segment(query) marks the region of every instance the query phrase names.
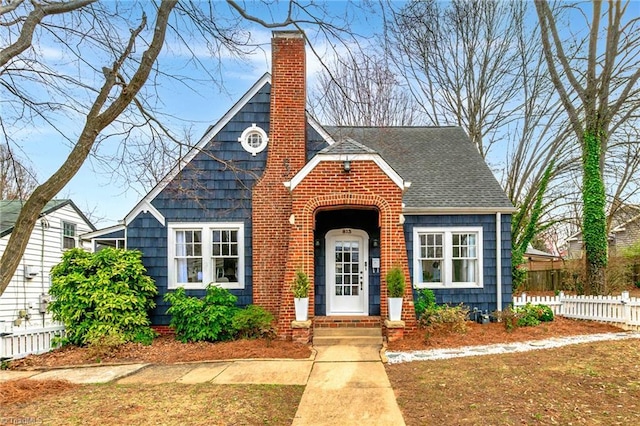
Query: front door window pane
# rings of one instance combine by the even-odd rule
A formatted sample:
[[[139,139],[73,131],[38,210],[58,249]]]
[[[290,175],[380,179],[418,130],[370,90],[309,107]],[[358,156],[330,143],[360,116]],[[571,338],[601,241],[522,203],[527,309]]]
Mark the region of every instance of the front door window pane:
[[[355,296],[359,295],[359,260],[360,244],[356,241],[336,241],[335,246],[336,259],[335,268],[335,294],[338,296]]]

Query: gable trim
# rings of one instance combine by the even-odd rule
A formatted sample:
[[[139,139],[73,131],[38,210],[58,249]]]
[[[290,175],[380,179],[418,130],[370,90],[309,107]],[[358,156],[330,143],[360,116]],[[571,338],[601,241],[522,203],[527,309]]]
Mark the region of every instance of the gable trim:
[[[311,114],[307,112],[306,117],[308,122],[315,131],[326,141],[328,145],[332,145],[337,142],[333,138],[323,127]]]
[[[326,161],[340,162],[345,161],[372,161],[403,191],[409,188],[411,182],[405,182],[401,176],[386,162],[377,154],[342,154],[328,155],[320,154],[312,158],[290,181],[284,182],[284,185],[291,191],[304,180],[307,175],[321,162]]]
[[[637,215],[617,226],[611,230],[611,233],[614,233],[626,231],[626,226],[640,219],[640,215]]]
[[[122,222],[118,224],[114,225],[104,228],[100,229],[80,235],[81,240],[87,240],[99,237],[103,235],[118,231],[125,230],[125,226]]]
[[[155,211],[163,219],[161,220],[153,213],[156,218],[164,224],[164,217],[150,204],[153,199],[163,191],[166,187],[196,155],[200,153],[201,151],[231,120],[266,84],[271,83],[271,74],[265,73],[234,105],[231,109],[227,111],[215,125],[209,127],[204,135],[195,146],[193,146],[187,154],[178,161],[178,162],[167,174],[125,217],[125,224],[128,224],[138,214],[145,203],[152,207]]]
[[[160,223],[165,226],[166,222],[165,218],[151,203],[144,199],[139,203],[138,203],[134,209],[125,217],[124,221],[124,225],[127,226],[141,213],[150,213]]]

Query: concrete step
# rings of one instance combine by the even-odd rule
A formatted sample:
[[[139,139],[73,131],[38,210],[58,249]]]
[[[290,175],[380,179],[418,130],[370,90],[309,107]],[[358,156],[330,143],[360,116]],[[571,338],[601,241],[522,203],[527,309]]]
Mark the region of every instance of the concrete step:
[[[349,345],[356,346],[369,346],[382,345],[382,333],[380,328],[349,328],[343,327],[341,328],[314,328],[313,345],[318,346]]]
[[[313,341],[313,346],[329,346],[340,345],[363,346],[375,346],[382,345],[382,337],[355,337],[351,336],[337,337],[318,337],[314,336]]]
[[[375,337],[382,337],[382,330],[378,327],[374,328],[354,327],[315,327],[314,330],[314,336],[332,337],[339,336],[350,336]]]

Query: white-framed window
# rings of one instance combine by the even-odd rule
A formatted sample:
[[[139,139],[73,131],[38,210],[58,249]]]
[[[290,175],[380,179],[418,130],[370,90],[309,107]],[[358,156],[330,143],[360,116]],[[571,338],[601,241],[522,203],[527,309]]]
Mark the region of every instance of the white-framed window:
[[[482,227],[430,228],[416,227],[413,231],[414,258],[413,262],[414,288],[477,288],[483,286],[482,262]]]
[[[253,122],[252,126],[245,129],[241,135],[238,140],[242,145],[243,148],[254,156],[258,153],[262,152],[266,147],[268,142],[268,138],[267,133]]]
[[[96,253],[106,248],[126,249],[126,244],[124,238],[101,238],[95,239],[93,241],[94,248],[94,252]]]
[[[224,288],[233,289],[244,288],[244,223],[174,223],[168,225],[168,287],[172,289],[183,287],[189,289],[204,289],[209,283],[214,283]]]
[[[65,250],[71,249],[76,247],[76,224],[68,222],[62,221],[62,249]]]

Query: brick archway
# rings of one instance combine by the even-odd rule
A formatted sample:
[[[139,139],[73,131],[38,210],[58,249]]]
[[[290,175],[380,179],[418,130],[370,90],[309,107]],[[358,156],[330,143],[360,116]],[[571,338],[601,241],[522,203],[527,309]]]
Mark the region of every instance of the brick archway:
[[[352,165],[351,173],[344,173],[339,162],[330,162],[322,163],[307,176],[292,192],[292,214],[290,218],[291,227],[289,237],[288,254],[279,313],[279,335],[291,336],[291,322],[295,317],[293,306],[293,297],[289,289],[289,284],[293,279],[296,268],[302,268],[312,281],[310,296],[310,311],[314,305],[313,279],[315,271],[314,258],[314,231],[316,214],[320,209],[374,208],[379,211],[380,231],[380,274],[383,278],[390,267],[398,265],[403,269],[407,282],[403,312],[403,318],[408,328],[415,328],[416,323],[413,305],[412,289],[410,283],[406,248],[403,229],[402,204],[402,190],[372,162],[364,161]],[[381,279],[381,315],[387,317],[386,282]],[[325,176],[333,176],[328,181]]]

